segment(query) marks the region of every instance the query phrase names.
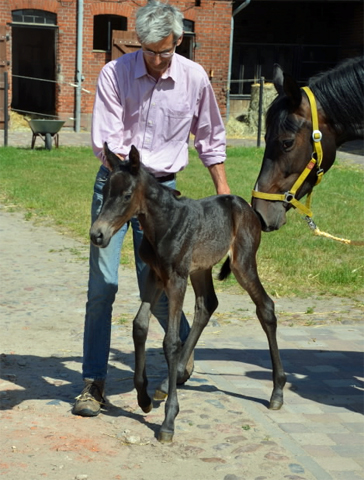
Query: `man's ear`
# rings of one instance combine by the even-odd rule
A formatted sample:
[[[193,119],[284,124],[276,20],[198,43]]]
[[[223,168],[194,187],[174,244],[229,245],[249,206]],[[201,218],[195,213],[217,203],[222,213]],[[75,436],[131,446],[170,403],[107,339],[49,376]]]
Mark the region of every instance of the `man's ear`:
[[[183,32],[182,34],[179,38],[176,43],[176,46],[178,46],[182,43],[183,37]]]

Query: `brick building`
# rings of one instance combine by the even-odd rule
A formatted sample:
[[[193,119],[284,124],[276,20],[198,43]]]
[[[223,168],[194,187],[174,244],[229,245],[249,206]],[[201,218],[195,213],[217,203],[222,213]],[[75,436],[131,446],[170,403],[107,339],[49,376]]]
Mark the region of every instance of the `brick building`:
[[[65,126],[73,126],[77,109],[77,81],[80,75],[77,60],[77,47],[81,45],[78,30],[82,30],[82,90],[78,97],[80,104],[80,128],[89,128],[96,82],[101,68],[112,58],[138,47],[133,37],[136,9],[146,1],[138,3],[131,0],[112,0],[106,1],[92,0],[11,0],[2,0],[0,6],[0,77],[5,69],[9,72],[9,101],[13,110],[21,112],[31,112],[58,117],[66,121]],[[220,0],[171,0],[184,14],[186,35],[178,52],[201,64],[209,75],[223,116],[226,109],[226,94],[228,74],[232,1]],[[80,28],[79,18],[83,17],[83,28]]]
[[[169,0],[183,11],[185,18],[185,34],[183,43],[176,51],[201,64],[210,77],[223,117],[233,114],[237,118],[249,105],[251,84],[261,76],[270,82],[274,63],[279,63],[296,78],[300,84],[305,84],[310,76],[331,67],[344,58],[363,54],[363,0]],[[138,47],[133,38],[136,9],[148,0],[120,0],[0,0],[0,129],[3,121],[3,70],[9,71],[9,102],[13,110],[59,116],[71,128],[78,116],[80,128],[89,128],[94,94],[98,74],[103,65],[123,52]],[[78,69],[77,52],[78,30],[82,30],[82,48],[81,61],[82,68]],[[82,72],[82,92],[76,95],[76,88]],[[232,62],[229,66],[231,32],[232,36]],[[79,28],[79,18],[83,18],[83,28]],[[83,4],[83,14],[79,16],[79,7]]]

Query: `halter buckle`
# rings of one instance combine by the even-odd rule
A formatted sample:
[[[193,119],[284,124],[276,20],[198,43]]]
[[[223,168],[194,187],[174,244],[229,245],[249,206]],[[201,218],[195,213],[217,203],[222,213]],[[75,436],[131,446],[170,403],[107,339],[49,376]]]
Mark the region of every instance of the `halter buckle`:
[[[315,223],[312,218],[307,215],[306,214],[305,219],[310,229],[315,230],[317,227]]]
[[[319,143],[322,139],[322,134],[320,130],[313,130],[312,134],[312,138],[314,142]]]
[[[289,203],[293,202],[292,201],[295,197],[295,195],[290,192],[285,192],[284,194],[285,198],[284,196],[284,202]]]

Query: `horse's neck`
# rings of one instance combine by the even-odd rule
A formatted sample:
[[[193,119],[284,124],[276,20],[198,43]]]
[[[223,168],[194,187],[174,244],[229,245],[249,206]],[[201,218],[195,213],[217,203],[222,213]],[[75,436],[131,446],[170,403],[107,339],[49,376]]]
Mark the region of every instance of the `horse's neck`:
[[[350,141],[359,140],[364,140],[364,130],[363,126],[358,126],[358,128],[354,131],[337,132],[336,141],[336,146],[339,147],[343,144]]]
[[[346,142],[364,138],[364,119],[362,113],[358,113],[359,110],[350,109],[350,105],[341,105],[340,99],[334,97],[330,99],[326,98],[313,83],[311,89],[316,98],[317,104],[320,109],[324,119],[327,124],[330,125],[330,129],[333,133],[335,139],[335,143],[337,148]],[[362,99],[358,97],[358,101],[362,102]],[[351,99],[351,104],[354,102]],[[352,115],[349,111],[352,110]]]

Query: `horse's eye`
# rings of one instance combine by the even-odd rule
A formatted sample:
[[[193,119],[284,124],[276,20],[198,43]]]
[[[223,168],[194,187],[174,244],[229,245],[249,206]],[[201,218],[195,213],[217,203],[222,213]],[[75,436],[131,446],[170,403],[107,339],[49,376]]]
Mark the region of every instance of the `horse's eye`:
[[[124,196],[124,200],[127,201],[129,201],[131,198],[131,194],[125,194]]]
[[[286,151],[288,151],[293,147],[294,141],[293,139],[287,139],[289,140],[284,140],[282,141],[283,149]]]

